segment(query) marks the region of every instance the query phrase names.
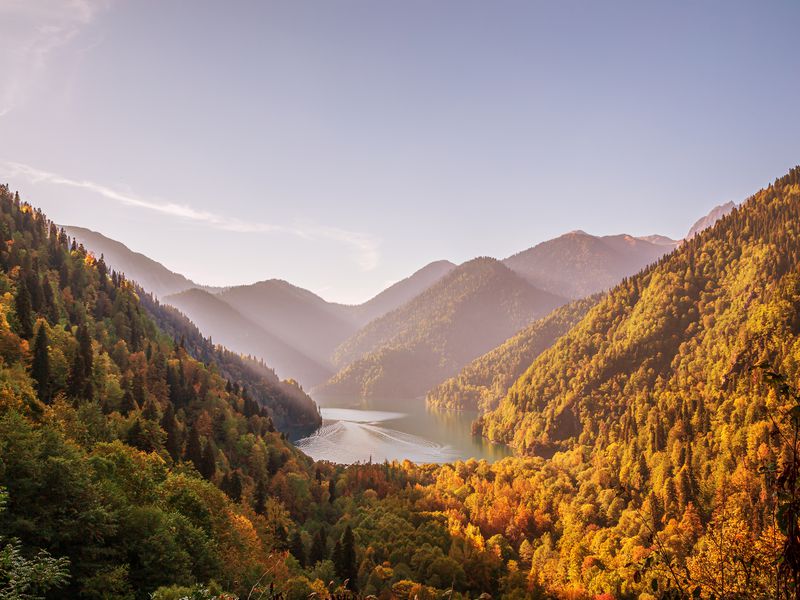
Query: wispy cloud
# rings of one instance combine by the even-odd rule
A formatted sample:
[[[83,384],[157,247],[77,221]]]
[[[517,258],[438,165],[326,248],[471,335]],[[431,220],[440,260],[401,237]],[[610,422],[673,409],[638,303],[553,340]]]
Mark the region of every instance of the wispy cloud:
[[[110,0],[1,0],[0,5],[0,80],[0,117],[6,115],[25,100],[35,82],[42,76],[50,60],[56,51],[70,43],[93,21],[100,10],[108,6]]]
[[[158,201],[115,189],[105,185],[91,181],[74,179],[16,162],[2,161],[0,165],[7,178],[23,177],[33,183],[45,182],[51,184],[83,189],[126,206],[130,206],[180,219],[199,223],[220,230],[244,233],[276,233],[287,234],[311,241],[327,240],[342,244],[350,248],[359,267],[366,272],[377,267],[379,260],[379,240],[369,234],[347,230],[336,227],[308,224],[295,226],[249,221],[208,211],[198,210],[186,204]]]

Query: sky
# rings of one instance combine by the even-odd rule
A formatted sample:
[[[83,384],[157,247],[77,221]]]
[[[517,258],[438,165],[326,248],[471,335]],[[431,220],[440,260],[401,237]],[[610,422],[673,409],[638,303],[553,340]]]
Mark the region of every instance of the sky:
[[[0,0],[0,178],[58,223],[88,227],[120,241],[202,284],[229,285],[280,277],[336,302],[359,303],[434,259],[460,261],[486,255],[502,258],[573,229],[592,233],[683,236],[694,221],[719,203],[741,201],[800,162],[800,3],[793,0],[758,2],[593,2],[290,0],[280,2],[175,0]]]

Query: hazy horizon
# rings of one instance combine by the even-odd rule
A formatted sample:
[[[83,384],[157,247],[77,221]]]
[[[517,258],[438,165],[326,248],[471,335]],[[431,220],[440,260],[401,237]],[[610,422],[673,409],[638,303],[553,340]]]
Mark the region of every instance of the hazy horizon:
[[[333,302],[359,303],[435,259],[459,263],[481,254],[501,258],[577,228],[595,235],[619,234],[683,236],[694,221],[719,203],[740,202],[800,161],[800,79],[795,62],[800,43],[792,28],[800,13],[797,3],[681,3],[646,7],[634,2],[603,6],[587,3],[352,3],[345,7],[303,2],[238,3],[65,0],[47,3],[7,1],[0,4],[0,133],[7,143],[0,155],[0,178],[58,222],[93,229],[202,284],[228,286],[275,278],[306,288]]]

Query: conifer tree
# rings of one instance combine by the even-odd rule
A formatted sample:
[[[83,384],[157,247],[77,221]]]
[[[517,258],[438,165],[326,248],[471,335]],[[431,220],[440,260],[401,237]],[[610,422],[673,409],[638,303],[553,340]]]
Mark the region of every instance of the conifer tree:
[[[152,448],[146,435],[140,419],[137,418],[129,430],[127,436],[126,440],[128,444],[142,451],[151,451]]]
[[[230,476],[230,480],[229,487],[230,488],[229,497],[235,502],[240,502],[242,494],[242,484],[241,477],[238,470],[234,470]]]
[[[169,403],[161,421],[161,426],[166,435],[165,448],[168,452],[174,461],[178,461],[181,455],[181,440],[177,422],[172,404]]]
[[[19,328],[18,332],[20,336],[25,339],[30,339],[33,334],[33,314],[30,293],[24,278],[20,278],[17,288],[15,299],[15,309]]]
[[[216,463],[215,452],[212,439],[208,439],[203,450],[200,465],[200,471],[202,476],[209,481],[212,480],[216,472]]]
[[[331,558],[334,565],[335,570],[336,574],[340,579],[344,579],[344,572],[342,560],[342,547],[341,538],[336,540],[332,553]]]
[[[85,372],[85,366],[83,360],[83,355],[78,349],[74,355],[67,382],[67,392],[70,397],[75,398],[81,398],[86,387]]]
[[[53,290],[51,283],[46,278],[43,284],[44,312],[50,324],[54,325],[58,323],[60,317]]]
[[[328,559],[327,542],[327,533],[323,525],[316,533],[312,541],[309,557],[309,562],[310,566],[314,566],[319,562]]]
[[[49,343],[44,322],[40,322],[34,342],[33,349],[33,356],[31,370],[31,375],[36,382],[37,392],[39,398],[42,402],[49,403],[51,398],[51,377],[48,347]]]
[[[120,409],[121,414],[126,416],[132,412],[138,411],[139,407],[136,402],[130,389],[126,386],[124,393]]]
[[[259,479],[256,486],[254,497],[254,503],[253,508],[256,513],[262,515],[266,512],[266,487],[263,480]]]
[[[292,535],[289,542],[290,550],[291,554],[297,559],[301,567],[305,567],[306,561],[305,551],[299,530],[295,530]]]
[[[341,579],[349,581],[347,586],[349,590],[357,591],[357,572],[355,541],[352,529],[349,524],[342,535],[339,553],[339,561],[337,566],[337,573]]]
[[[189,461],[193,463],[198,472],[202,472],[201,466],[202,462],[203,452],[199,434],[195,426],[192,426],[190,430],[185,452],[185,458]]]

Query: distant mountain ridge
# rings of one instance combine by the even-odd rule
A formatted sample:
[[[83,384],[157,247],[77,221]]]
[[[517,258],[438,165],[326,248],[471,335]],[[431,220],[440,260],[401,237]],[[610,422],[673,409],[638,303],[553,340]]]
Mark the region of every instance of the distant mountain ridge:
[[[365,324],[401,306],[412,299],[456,268],[455,264],[446,260],[441,260],[432,262],[415,272],[410,276],[393,284],[363,304],[354,306],[353,311],[359,322]]]
[[[505,340],[535,318],[543,316],[564,302],[563,298],[535,288],[494,258],[477,258],[458,266],[424,292],[401,307],[373,321],[341,345],[334,354],[334,363],[344,368],[329,381],[314,392],[322,398],[364,398],[381,399],[418,396],[443,379],[456,373],[461,366]]]
[[[371,323],[404,307],[449,275],[458,267],[446,259],[432,262],[358,306],[329,302],[309,291],[282,280],[273,279],[229,288],[202,286],[116,241],[82,227],[66,227],[66,231],[96,255],[104,255],[106,262],[187,315],[207,335],[236,351],[264,359],[283,377],[295,378],[308,388],[319,386],[334,373],[384,345],[386,340],[352,353],[347,350],[364,328],[368,337],[383,325]],[[503,263],[533,287],[558,297],[560,303],[575,298],[581,298],[612,287],[623,278],[634,274],[672,250],[682,242],[660,235],[637,237],[628,235],[594,236],[578,230],[539,244],[505,259]],[[731,208],[722,204],[692,226],[690,235],[713,223]],[[429,355],[413,357],[425,369],[441,372],[435,365],[445,360],[439,349]]]
[[[330,377],[333,371],[328,364],[315,361],[284,340],[279,338],[243,315],[217,295],[195,288],[166,297],[165,301],[186,315],[190,315],[195,324],[216,343],[220,343],[227,347],[235,347],[239,352],[258,357],[270,357],[270,366],[277,372],[296,379],[309,387],[320,383]]]
[[[731,212],[736,206],[735,202],[729,201],[729,202],[716,206],[706,215],[695,222],[688,232],[685,238],[688,241],[704,230],[714,225],[717,221]]]
[[[282,280],[273,279],[249,285],[231,287],[218,294],[218,298],[233,307],[241,314],[275,336],[286,341],[310,358],[321,363],[326,363],[335,347],[359,328],[350,306],[328,302],[316,294]]]
[[[182,275],[170,270],[160,263],[142,254],[132,250],[120,242],[107,237],[102,234],[86,228],[74,226],[62,226],[67,234],[77,240],[98,257],[103,255],[106,262],[158,297],[162,297],[192,288],[211,289],[194,282]]]
[[[612,287],[622,279],[639,271],[676,247],[680,243],[661,236],[651,236],[649,240],[628,235],[596,236],[577,230],[539,244],[505,259],[504,264],[531,282],[534,286],[571,299],[582,298]]]

